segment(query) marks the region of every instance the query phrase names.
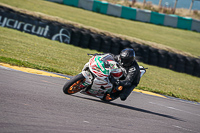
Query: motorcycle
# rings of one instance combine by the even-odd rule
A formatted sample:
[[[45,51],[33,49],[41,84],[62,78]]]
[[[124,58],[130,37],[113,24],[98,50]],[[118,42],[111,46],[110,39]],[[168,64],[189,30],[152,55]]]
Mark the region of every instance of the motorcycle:
[[[84,65],[82,72],[71,79],[67,82],[65,84],[63,88],[63,92],[66,94],[70,94],[68,95],[74,94],[80,91],[80,93],[96,97],[101,99],[101,100],[109,102],[118,98],[121,91],[118,91],[124,87],[120,86],[119,86],[117,91],[111,82],[110,81],[110,76],[113,76],[116,80],[120,79],[123,75],[122,69],[121,69],[119,65],[110,54],[87,54],[93,57],[89,59],[89,62]],[[106,99],[106,95],[111,93],[115,93],[117,94],[116,98],[112,99]],[[140,78],[146,73],[146,69],[148,69],[141,66],[139,66],[140,70]]]

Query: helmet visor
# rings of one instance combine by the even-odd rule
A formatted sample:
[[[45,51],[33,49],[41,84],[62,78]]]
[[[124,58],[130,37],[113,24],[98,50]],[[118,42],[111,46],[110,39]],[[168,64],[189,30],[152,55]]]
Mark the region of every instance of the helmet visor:
[[[121,58],[121,64],[124,66],[130,66],[132,64],[133,60],[132,58],[125,59]]]

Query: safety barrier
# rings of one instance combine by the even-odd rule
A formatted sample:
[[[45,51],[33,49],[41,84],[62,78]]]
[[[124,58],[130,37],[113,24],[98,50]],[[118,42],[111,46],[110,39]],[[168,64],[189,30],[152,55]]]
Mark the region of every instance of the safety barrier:
[[[143,10],[137,9],[137,11],[136,15],[137,13],[136,18],[137,21],[146,22],[150,22],[151,15],[151,11],[147,10]]]
[[[17,12],[11,9],[6,7],[0,6],[0,26],[14,29],[27,33],[38,36],[47,38],[53,40],[55,40],[66,43],[70,43],[71,31],[68,29],[72,29],[70,25],[64,25],[60,23],[54,21],[50,21],[38,18],[33,17],[33,16]]]
[[[89,0],[79,0],[78,5],[78,7],[83,8],[87,10],[91,10],[92,12],[93,6],[93,1]]]
[[[118,37],[107,36],[101,33],[95,33],[88,29],[84,28],[79,28],[69,24],[63,24],[56,21],[52,21],[43,19],[22,13],[6,7],[0,6],[0,26],[14,29],[34,35],[47,38],[52,40],[56,40],[68,44],[72,44],[84,48],[88,48],[93,49],[107,53],[119,54],[122,49],[127,48],[133,48],[136,52],[136,60],[149,64],[161,67],[170,69],[176,71],[181,72],[200,77],[200,59],[196,58],[189,57],[154,48],[134,42],[128,40],[124,40]]]
[[[121,17],[127,19],[135,20],[136,18],[137,10],[134,8],[122,6],[122,10]]]
[[[150,23],[158,25],[168,26],[170,27],[188,30],[197,31],[195,32],[200,32],[200,21],[190,18],[186,17],[182,17],[175,15],[170,15],[153,12],[149,10],[144,10],[128,7],[123,6],[116,4],[109,3],[105,1],[91,0],[47,0],[49,1],[62,3],[66,5],[73,6],[81,8],[99,13],[127,19],[133,20]]]
[[[178,17],[175,15],[166,15],[164,21],[164,25],[167,26],[168,26],[176,28],[177,27]]]
[[[163,14],[155,12],[151,12],[150,24],[151,23],[153,23],[159,25],[164,25],[165,15],[166,14]]]

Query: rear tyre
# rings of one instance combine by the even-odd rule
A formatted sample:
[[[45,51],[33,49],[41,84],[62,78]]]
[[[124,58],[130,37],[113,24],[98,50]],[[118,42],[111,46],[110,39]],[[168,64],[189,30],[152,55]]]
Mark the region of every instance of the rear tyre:
[[[82,90],[83,89],[85,88],[81,86],[85,81],[85,77],[81,74],[79,74],[77,75],[67,82],[65,84],[63,88],[63,92],[66,94],[70,94],[68,95],[76,93]]]

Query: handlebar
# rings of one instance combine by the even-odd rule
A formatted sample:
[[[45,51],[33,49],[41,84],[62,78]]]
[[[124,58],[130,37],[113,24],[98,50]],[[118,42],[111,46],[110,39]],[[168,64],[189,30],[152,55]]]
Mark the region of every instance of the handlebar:
[[[140,68],[140,70],[145,70],[149,68],[147,68]]]
[[[93,54],[89,54],[87,53],[88,56],[92,56],[101,55],[105,55],[103,54],[97,53]]]
[[[89,54],[87,53],[88,56],[93,56],[95,54]]]

